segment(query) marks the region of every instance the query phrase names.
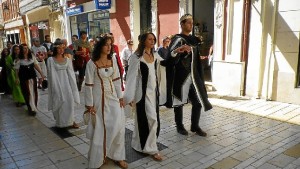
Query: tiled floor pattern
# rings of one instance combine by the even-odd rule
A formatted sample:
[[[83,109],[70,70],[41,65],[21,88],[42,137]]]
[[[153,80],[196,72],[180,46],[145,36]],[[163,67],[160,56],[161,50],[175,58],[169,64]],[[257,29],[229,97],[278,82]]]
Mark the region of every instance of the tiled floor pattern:
[[[224,169],[229,168],[245,168],[249,169],[256,168],[262,169],[267,168],[300,168],[300,126],[295,124],[275,120],[254,115],[231,109],[233,107],[239,107],[240,109],[255,110],[260,109],[262,115],[269,114],[268,110],[273,107],[272,101],[270,106],[259,103],[249,101],[232,103],[223,98],[224,102],[223,107],[217,106],[211,111],[202,113],[201,117],[200,126],[209,133],[207,138],[200,137],[190,132],[188,136],[183,136],[176,133],[176,129],[174,123],[174,118],[172,110],[161,107],[161,133],[157,141],[169,147],[161,151],[165,161],[159,162],[155,162],[149,157],[143,158],[129,164],[129,168],[136,169],[154,169],[158,168],[169,169],[194,169],[211,168],[215,169],[220,168]],[[0,103],[0,132],[1,136],[0,161],[0,169],[12,169],[16,168],[25,169],[34,169],[38,168],[49,169],[82,169],[87,168],[87,155],[89,147],[89,140],[85,138],[84,130],[86,126],[83,126],[79,129],[72,129],[68,130],[75,136],[62,139],[48,128],[56,125],[51,112],[47,112],[47,98],[46,91],[40,95],[39,107],[41,111],[36,118],[30,117],[24,112],[24,108],[16,108],[9,98],[3,97]],[[187,129],[190,127],[190,113],[191,105],[186,105],[184,111],[184,122]],[[287,106],[276,103],[277,107],[272,110],[280,111],[286,107],[290,108],[284,112],[289,113],[297,109],[297,105],[289,105]],[[77,105],[75,114],[76,116],[76,121],[82,125],[82,113],[84,109],[83,105]],[[132,113],[127,113],[127,122],[126,127],[132,130],[134,126],[132,118]],[[107,165],[100,168],[104,169],[110,169],[119,168],[110,161]],[[221,105],[222,99],[214,101],[212,97],[212,104]],[[244,107],[241,105],[248,105]]]

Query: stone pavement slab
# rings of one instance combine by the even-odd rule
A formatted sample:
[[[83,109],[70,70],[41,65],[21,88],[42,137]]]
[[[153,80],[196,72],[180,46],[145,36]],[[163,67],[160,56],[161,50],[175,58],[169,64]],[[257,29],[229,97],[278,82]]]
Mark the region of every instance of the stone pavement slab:
[[[200,125],[203,130],[209,132],[206,138],[197,136],[189,131],[189,136],[183,136],[178,134],[175,127],[173,110],[162,107],[160,108],[161,124],[161,131],[157,141],[168,148],[161,150],[164,160],[160,162],[153,161],[150,157],[144,157],[130,163],[128,168],[137,169],[153,169],[157,168],[168,169],[237,168],[300,168],[300,126],[297,120],[298,116],[299,105],[295,105],[276,102],[277,103],[260,100],[253,100],[245,98],[235,98],[226,96],[211,96],[210,99],[215,108],[207,112],[202,112],[201,116]],[[55,133],[50,128],[56,125],[52,113],[47,110],[47,91],[39,91],[39,111],[36,117],[29,117],[25,111],[25,107],[20,108],[16,108],[12,102],[10,97],[3,96],[0,102],[0,168],[3,169],[25,168],[36,169],[40,168],[47,169],[82,169],[87,168],[87,156],[89,145],[89,140],[85,138],[85,127],[82,122],[82,112],[85,110],[83,104],[76,105],[75,117],[76,121],[82,126],[78,129],[66,129],[71,133],[70,137],[62,138]],[[190,127],[190,117],[191,105],[184,106],[184,124],[188,130]],[[134,126],[133,113],[128,110],[126,114],[127,118],[126,128],[131,131]],[[100,169],[111,169],[118,168],[111,160],[105,165]],[[82,104],[83,102],[83,93],[80,93]],[[126,144],[127,148],[130,148],[130,144]]]

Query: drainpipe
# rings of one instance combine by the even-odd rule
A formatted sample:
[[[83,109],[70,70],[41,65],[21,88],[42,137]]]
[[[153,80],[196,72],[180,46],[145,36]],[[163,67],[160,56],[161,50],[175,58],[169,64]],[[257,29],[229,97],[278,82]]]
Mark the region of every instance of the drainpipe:
[[[222,50],[222,60],[225,60],[226,47],[227,35],[227,14],[228,0],[224,0],[223,17],[224,15],[223,25],[224,23],[223,30],[223,35]]]
[[[244,74],[242,88],[240,92],[241,96],[245,96],[246,92],[246,83],[248,58],[249,40],[250,23],[251,17],[251,0],[244,0],[243,11],[244,11],[243,15],[243,19],[242,28],[243,29],[241,49],[242,49],[241,54],[241,62],[244,62]]]
[[[272,66],[271,68],[272,59],[275,60],[275,40],[276,26],[276,22],[278,7],[278,0],[274,0],[274,5],[272,21],[271,38],[271,46],[270,57],[268,59],[267,80],[266,99],[268,100],[272,100],[273,92],[272,86],[273,86],[274,69],[271,70]]]

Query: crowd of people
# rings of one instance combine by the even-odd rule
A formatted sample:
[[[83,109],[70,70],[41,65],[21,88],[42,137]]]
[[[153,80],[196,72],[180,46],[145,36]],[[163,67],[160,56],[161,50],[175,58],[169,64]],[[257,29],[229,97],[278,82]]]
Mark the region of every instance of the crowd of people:
[[[205,87],[203,75],[203,70],[200,59],[199,39],[190,34],[193,28],[193,19],[189,13],[179,18],[182,32],[171,37],[164,37],[162,46],[155,50],[156,36],[152,33],[147,33],[140,35],[137,50],[133,49],[133,41],[129,39],[120,56],[118,46],[114,44],[113,33],[98,36],[95,40],[87,38],[87,32],[81,31],[80,36],[72,35],[72,45],[67,45],[67,39],[57,39],[52,43],[49,35],[45,35],[45,43],[41,45],[39,39],[33,39],[33,45],[30,50],[26,44],[12,45],[9,41],[1,53],[0,67],[2,67],[0,79],[0,92],[11,95],[17,106],[26,105],[29,115],[35,116],[37,111],[38,94],[37,88],[44,90],[48,87],[48,109],[53,113],[57,127],[68,127],[79,128],[74,119],[74,105],[80,103],[79,93],[83,88],[86,112],[96,123],[91,123],[92,133],[89,133],[90,145],[88,156],[90,168],[99,168],[106,162],[107,158],[111,159],[121,168],[128,168],[125,155],[125,116],[124,109],[125,105],[135,106],[134,120],[135,124],[131,145],[134,150],[149,155],[156,161],[162,161],[163,159],[159,152],[157,145],[160,129],[159,105],[174,109],[175,122],[178,134],[189,135],[183,124],[183,106],[188,102],[192,103],[191,120],[191,126],[190,130],[200,136],[206,137],[207,133],[200,128],[199,124],[201,109],[205,111],[212,109]]]

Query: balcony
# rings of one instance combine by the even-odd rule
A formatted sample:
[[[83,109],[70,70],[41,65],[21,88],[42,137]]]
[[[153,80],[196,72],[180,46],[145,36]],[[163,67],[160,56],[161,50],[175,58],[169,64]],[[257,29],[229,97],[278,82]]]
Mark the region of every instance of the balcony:
[[[48,0],[20,0],[20,5],[19,3],[20,9],[20,13],[24,14],[28,13],[27,12],[40,7],[43,6],[50,5],[50,1]]]

